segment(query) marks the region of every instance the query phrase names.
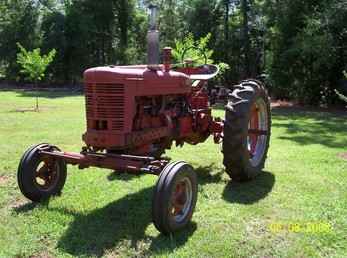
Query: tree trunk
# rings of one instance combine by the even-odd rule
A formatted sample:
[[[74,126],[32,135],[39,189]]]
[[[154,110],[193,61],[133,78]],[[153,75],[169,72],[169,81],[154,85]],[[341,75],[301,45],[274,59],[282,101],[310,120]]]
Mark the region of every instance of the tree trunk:
[[[127,63],[125,51],[127,47],[128,41],[128,30],[129,12],[129,8],[128,4],[126,0],[120,0],[119,3],[119,7],[118,20],[120,28],[120,40],[121,56],[121,60],[122,64],[123,64]]]
[[[248,10],[249,6],[248,4],[248,0],[242,0],[241,3],[241,10],[243,18],[243,42],[244,48],[243,46],[244,58],[244,78],[247,78],[251,76],[250,67],[250,62],[249,58],[250,48],[249,29],[248,24]]]
[[[225,41],[225,45],[227,45],[229,38],[229,14],[230,0],[225,0],[224,2],[225,6],[225,10],[224,25]]]
[[[35,111],[38,112],[39,110],[39,99],[38,101],[39,97],[38,85],[37,80],[35,80],[35,84],[36,94],[36,104]]]

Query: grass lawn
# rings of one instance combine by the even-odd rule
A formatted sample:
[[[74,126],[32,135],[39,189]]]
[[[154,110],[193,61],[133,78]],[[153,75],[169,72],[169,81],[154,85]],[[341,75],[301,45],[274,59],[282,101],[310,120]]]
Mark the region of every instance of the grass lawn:
[[[185,230],[170,237],[160,235],[151,222],[151,199],[156,177],[148,175],[138,176],[123,175],[115,177],[110,171],[92,168],[82,171],[73,166],[68,167],[68,177],[62,196],[55,198],[44,204],[34,205],[22,196],[17,186],[16,179],[17,166],[23,152],[31,145],[42,142],[53,143],[65,150],[79,151],[82,145],[81,134],[85,131],[84,96],[61,93],[41,93],[41,113],[16,111],[34,106],[34,100],[30,92],[2,91],[0,95],[0,257],[94,257],[142,256],[175,257],[346,257],[347,251],[347,161],[339,157],[340,153],[347,152],[347,115],[284,109],[273,109],[273,130],[268,161],[264,172],[252,182],[241,184],[231,182],[224,172],[219,147],[210,140],[198,146],[187,146],[171,150],[167,154],[174,160],[184,160],[192,164],[198,173],[199,181],[198,203],[191,225]],[[216,115],[223,116],[223,110],[214,110]]]

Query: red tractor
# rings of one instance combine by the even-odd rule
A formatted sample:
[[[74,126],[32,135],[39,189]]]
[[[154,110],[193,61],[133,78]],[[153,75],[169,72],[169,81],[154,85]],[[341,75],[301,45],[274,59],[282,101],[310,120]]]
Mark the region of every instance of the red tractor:
[[[181,146],[185,143],[196,145],[205,141],[212,135],[216,144],[222,143],[225,169],[231,178],[238,181],[250,180],[262,171],[268,151],[271,125],[270,105],[267,93],[263,85],[255,80],[246,80],[234,87],[225,109],[225,121],[212,116],[207,92],[204,87],[207,81],[218,74],[217,66],[207,64],[195,67],[188,60],[179,69],[171,64],[171,48],[165,48],[163,54],[163,64],[159,64],[159,42],[155,22],[155,9],[152,8],[151,30],[148,35],[148,46],[149,64],[133,66],[111,66],[88,69],[84,74],[87,129],[82,138],[86,145],[80,153],[63,152],[58,147],[48,144],[39,144],[28,149],[21,159],[18,170],[18,182],[21,192],[32,201],[39,202],[51,196],[60,194],[65,183],[67,172],[67,164],[76,165],[81,169],[96,167],[137,174],[146,173],[159,176],[154,192],[153,201],[153,221],[157,229],[163,233],[168,234],[185,227],[192,217],[197,199],[197,177],[192,167],[183,161],[169,163],[166,159],[160,158],[166,149],[170,149],[173,143],[177,146]]]

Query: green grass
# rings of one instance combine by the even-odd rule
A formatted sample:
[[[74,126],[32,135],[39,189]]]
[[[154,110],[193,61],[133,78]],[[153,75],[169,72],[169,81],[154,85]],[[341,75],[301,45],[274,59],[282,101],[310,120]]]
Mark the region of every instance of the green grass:
[[[200,145],[173,149],[167,154],[175,160],[184,160],[194,165],[199,177],[199,193],[197,207],[191,225],[185,230],[169,237],[159,234],[151,222],[151,199],[156,177],[148,175],[138,176],[123,175],[114,177],[110,171],[92,168],[81,172],[75,167],[68,167],[68,178],[62,195],[43,204],[34,205],[21,195],[16,182],[16,169],[22,153],[31,145],[42,142],[54,143],[65,150],[79,151],[82,145],[81,136],[85,129],[84,101],[83,96],[60,93],[41,93],[42,112],[15,112],[33,106],[34,100],[30,92],[8,91],[0,94],[0,257],[26,257],[30,256],[53,257],[91,256],[120,257],[128,256],[193,257],[345,257],[347,253],[347,162],[338,157],[338,153],[347,152],[347,116],[296,110],[277,109],[273,111],[273,131],[269,156],[264,173],[251,182],[239,184],[230,181],[224,172],[219,147],[210,140]],[[295,232],[287,228],[277,232],[269,230],[271,225],[291,225],[296,222],[303,227],[309,223],[330,223],[332,229],[327,232]],[[223,110],[214,110],[216,115],[223,116]]]

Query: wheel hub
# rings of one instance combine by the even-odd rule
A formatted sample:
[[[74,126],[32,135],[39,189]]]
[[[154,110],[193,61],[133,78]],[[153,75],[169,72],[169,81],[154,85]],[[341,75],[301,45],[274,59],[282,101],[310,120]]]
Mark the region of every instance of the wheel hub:
[[[265,153],[266,149],[266,145],[268,134],[268,127],[269,129],[268,120],[268,115],[267,107],[263,99],[259,99],[251,106],[251,114],[249,123],[248,128],[248,138],[247,136],[248,144],[248,149],[250,157],[250,161],[253,166],[258,166],[262,159]]]
[[[189,211],[191,205],[192,199],[192,186],[188,178],[184,178],[178,182],[177,183],[174,188],[172,195],[171,204],[171,213],[170,215],[178,222],[182,221],[186,216]]]
[[[36,169],[35,178],[35,182],[37,186],[43,190],[48,190],[52,188],[57,184],[58,176],[59,169],[57,163],[51,158],[46,158],[41,161]]]

